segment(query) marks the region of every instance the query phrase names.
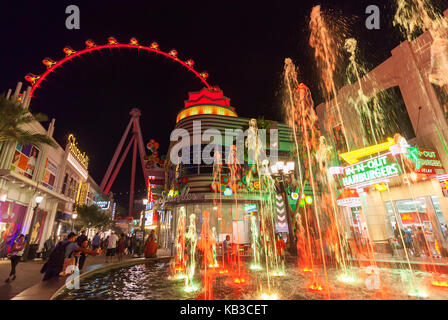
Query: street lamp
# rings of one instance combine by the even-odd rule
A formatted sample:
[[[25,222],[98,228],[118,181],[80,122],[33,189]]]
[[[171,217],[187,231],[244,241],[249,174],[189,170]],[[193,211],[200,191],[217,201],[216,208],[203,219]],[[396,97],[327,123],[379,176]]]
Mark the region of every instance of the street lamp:
[[[37,211],[40,204],[43,200],[43,196],[38,195],[38,196],[35,197],[35,202],[36,204],[33,211],[33,215],[30,226],[28,232],[27,242],[26,245],[23,256],[23,260],[26,261],[28,260],[28,256],[31,238],[31,234],[35,224],[35,221],[37,217]]]
[[[73,213],[72,216],[72,232],[74,232],[74,224],[75,218],[76,220],[78,215],[77,213]]]
[[[297,254],[296,250],[295,239],[293,231],[293,223],[291,209],[289,204],[285,186],[285,178],[292,175],[294,172],[295,167],[295,163],[292,161],[285,163],[283,161],[279,161],[270,166],[271,175],[275,177],[275,181],[281,192],[285,206],[286,210],[288,224],[289,242],[290,246],[289,247],[291,255],[295,256]]]

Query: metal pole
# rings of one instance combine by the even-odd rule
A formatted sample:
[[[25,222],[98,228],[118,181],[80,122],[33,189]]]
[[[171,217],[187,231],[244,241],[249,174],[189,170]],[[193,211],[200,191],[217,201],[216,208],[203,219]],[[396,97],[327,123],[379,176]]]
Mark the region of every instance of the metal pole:
[[[142,235],[143,233],[142,246],[141,252],[142,256],[144,254],[145,242],[145,213],[146,207],[144,211],[143,210],[142,225]]]
[[[131,118],[125,131],[116,149],[113,157],[109,165],[105,175],[102,180],[100,186],[100,187],[103,191],[105,187],[108,179],[109,179],[110,175],[111,174],[122,148],[124,144],[129,131],[133,121],[133,118]]]
[[[137,142],[134,134],[134,140],[133,155],[132,166],[131,179],[130,190],[129,209],[129,216],[132,216],[133,214],[134,191],[135,177],[136,164],[137,148]]]
[[[295,239],[293,231],[293,226],[292,221],[291,212],[284,183],[284,176],[283,172],[280,173],[281,181],[279,182],[283,200],[285,205],[288,223],[289,243],[290,244],[289,249],[290,253],[292,256],[296,256],[297,254]]]
[[[27,261],[28,259],[29,248],[31,239],[31,233],[34,227],[35,222],[37,214],[38,206],[39,208],[39,203],[36,203],[36,205],[33,210],[33,215],[29,230],[28,231],[28,238],[26,244],[26,245],[23,256],[23,261]]]
[[[125,159],[126,158],[130,148],[135,139],[133,136],[130,141],[118,163],[104,191],[105,194],[109,194],[109,192],[112,186]]]

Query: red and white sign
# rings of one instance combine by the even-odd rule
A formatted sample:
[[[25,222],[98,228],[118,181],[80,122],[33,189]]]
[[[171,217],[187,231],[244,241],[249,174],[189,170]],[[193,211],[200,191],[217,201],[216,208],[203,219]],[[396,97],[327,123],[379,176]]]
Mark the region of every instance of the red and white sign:
[[[419,149],[419,156],[421,163],[421,167],[414,171],[417,173],[429,175],[439,174],[444,173],[444,169],[439,157],[437,151],[428,149]]]

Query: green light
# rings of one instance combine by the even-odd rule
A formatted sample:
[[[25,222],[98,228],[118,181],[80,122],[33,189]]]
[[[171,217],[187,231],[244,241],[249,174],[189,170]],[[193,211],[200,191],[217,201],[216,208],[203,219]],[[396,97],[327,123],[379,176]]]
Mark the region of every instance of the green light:
[[[338,276],[338,280],[345,283],[350,283],[352,284],[357,282],[358,281],[355,276],[351,275],[346,273],[347,274],[342,274]]]
[[[399,168],[397,163],[388,163],[388,156],[380,156],[366,161],[360,162],[355,165],[349,166],[344,169],[345,175],[342,180],[344,186],[348,186],[358,184],[364,182],[397,175],[399,172]]]
[[[251,264],[250,267],[250,269],[255,271],[262,270],[262,267],[259,265],[255,264]]]
[[[199,289],[197,285],[193,284],[189,285],[188,285],[184,287],[184,291],[188,293],[199,291],[197,290]]]
[[[424,291],[419,290],[416,290],[409,292],[408,295],[413,297],[422,298],[427,298],[428,296],[428,294]]]

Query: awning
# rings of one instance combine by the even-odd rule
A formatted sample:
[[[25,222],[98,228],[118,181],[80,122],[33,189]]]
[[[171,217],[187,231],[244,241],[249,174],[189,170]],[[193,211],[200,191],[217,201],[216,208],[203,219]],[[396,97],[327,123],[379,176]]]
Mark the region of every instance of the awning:
[[[68,213],[64,213],[60,211],[57,211],[56,214],[56,219],[61,220],[70,220],[72,215]]]
[[[361,205],[360,198],[358,193],[355,189],[345,188],[339,196],[336,201],[339,206],[346,207],[360,207]]]

